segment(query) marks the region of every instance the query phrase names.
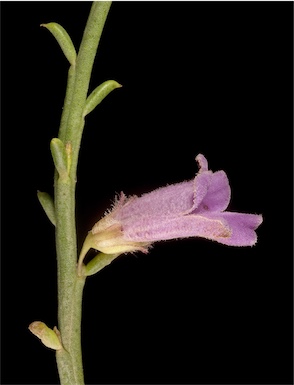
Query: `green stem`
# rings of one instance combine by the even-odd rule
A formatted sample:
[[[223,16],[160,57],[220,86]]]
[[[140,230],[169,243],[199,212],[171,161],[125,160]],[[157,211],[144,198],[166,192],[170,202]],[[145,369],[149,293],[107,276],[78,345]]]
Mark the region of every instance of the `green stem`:
[[[56,352],[56,356],[61,385],[80,385],[84,383],[81,344],[81,319],[82,299],[82,295],[85,282],[85,277],[79,277],[74,280],[72,289],[69,294],[72,295],[73,299],[66,310],[68,311],[66,318],[68,319],[65,325],[68,334],[71,338],[70,345],[66,346],[68,350],[63,349]]]
[[[75,196],[76,174],[79,150],[84,124],[83,112],[86,100],[92,68],[98,45],[111,2],[94,2],[92,6],[83,37],[76,63],[70,67],[68,85],[58,138],[71,147],[69,176],[59,177],[55,171],[55,202],[56,224],[56,242],[58,277],[58,327],[64,349],[58,351],[56,355],[61,385],[84,385],[81,346],[81,326],[82,294],[85,281],[85,277],[78,276],[77,269],[77,251],[75,209]]]
[[[70,111],[67,122],[66,141],[71,143],[73,151],[72,156],[72,164],[71,175],[72,177],[76,175],[76,169],[78,161],[78,155],[84,124],[84,120],[83,113],[85,106],[89,85],[91,73],[97,49],[103,29],[111,4],[111,2],[103,1],[101,2],[93,2],[86,27],[83,36],[76,62],[75,80],[73,96],[71,102]]]
[[[56,353],[61,385],[84,385],[83,374],[81,343],[81,321],[82,299],[83,288],[85,280],[83,277],[78,277],[76,266],[77,255],[74,207],[74,184],[69,177],[65,179],[58,178],[55,188],[56,227],[56,241],[57,257],[58,279],[58,328],[60,332],[64,350]]]
[[[75,77],[75,65],[71,65],[68,72],[67,86],[62,115],[61,118],[60,126],[59,131],[59,139],[63,141],[64,143],[66,136],[66,131],[68,120],[72,97],[74,89]]]

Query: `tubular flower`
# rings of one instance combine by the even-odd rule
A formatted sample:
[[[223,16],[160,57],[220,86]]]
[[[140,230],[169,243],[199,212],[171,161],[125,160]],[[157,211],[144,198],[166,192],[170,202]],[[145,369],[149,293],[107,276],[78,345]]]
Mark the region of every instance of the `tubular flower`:
[[[140,197],[132,196],[128,198],[122,192],[116,201],[112,210],[96,223],[88,235],[87,245],[107,254],[121,253],[140,250],[146,252],[153,242],[178,238],[195,237],[201,237],[216,241],[223,244],[233,246],[253,246],[257,240],[256,229],[262,222],[262,215],[231,212],[225,211],[230,201],[231,192],[227,176],[224,171],[213,172],[208,169],[207,159],[200,153],[196,158],[199,165],[199,173],[191,180],[159,188],[149,193],[144,194]]]

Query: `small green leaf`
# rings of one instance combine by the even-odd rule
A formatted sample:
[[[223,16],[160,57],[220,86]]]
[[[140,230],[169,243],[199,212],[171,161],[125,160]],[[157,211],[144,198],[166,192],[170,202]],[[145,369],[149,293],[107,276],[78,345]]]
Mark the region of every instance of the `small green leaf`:
[[[29,325],[29,329],[34,335],[38,337],[45,346],[55,350],[59,350],[63,348],[59,338],[59,333],[56,327],[55,326],[53,330],[49,328],[46,324],[40,321],[35,321]]]
[[[47,216],[53,225],[56,226],[56,222],[55,211],[54,202],[52,198],[48,193],[39,191],[38,190],[37,194],[39,201],[41,204]]]
[[[84,117],[92,111],[93,111],[96,106],[101,103],[102,100],[112,91],[117,88],[123,87],[120,84],[113,80],[109,80],[104,82],[96,88],[92,92],[87,98],[83,114]]]
[[[118,254],[108,254],[100,253],[94,257],[84,268],[84,273],[86,276],[90,276],[97,273],[98,272],[108,265],[121,254],[117,253]]]
[[[40,25],[48,29],[53,35],[57,41],[66,57],[71,65],[75,64],[76,58],[77,56],[75,48],[70,37],[66,31],[62,26],[57,23],[53,22],[45,24]]]
[[[67,178],[68,176],[68,166],[67,168],[68,160],[68,152],[64,144],[61,140],[57,138],[53,138],[51,141],[50,146],[51,152],[56,169],[61,179],[62,178]]]

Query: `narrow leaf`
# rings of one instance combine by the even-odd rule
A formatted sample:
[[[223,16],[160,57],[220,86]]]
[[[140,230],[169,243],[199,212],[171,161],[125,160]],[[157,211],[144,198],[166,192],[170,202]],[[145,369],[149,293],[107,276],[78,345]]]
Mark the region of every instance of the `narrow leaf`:
[[[47,216],[51,222],[54,226],[56,225],[56,221],[55,212],[54,202],[52,198],[48,193],[39,191],[38,190],[37,194],[39,201],[41,204]]]
[[[45,24],[40,25],[48,29],[53,35],[57,41],[63,52],[66,57],[71,65],[75,63],[77,55],[76,52],[75,48],[70,37],[66,31],[62,26],[57,23],[53,22]]]
[[[65,145],[64,144],[61,140],[57,138],[53,138],[51,141],[50,146],[51,152],[56,169],[58,173],[61,178],[65,178],[68,176],[67,157],[68,157]]]
[[[96,106],[101,103],[102,100],[112,91],[117,88],[123,87],[120,84],[113,80],[109,80],[104,82],[93,90],[91,94],[87,98],[83,114],[84,117],[88,114],[92,111],[93,111]]]

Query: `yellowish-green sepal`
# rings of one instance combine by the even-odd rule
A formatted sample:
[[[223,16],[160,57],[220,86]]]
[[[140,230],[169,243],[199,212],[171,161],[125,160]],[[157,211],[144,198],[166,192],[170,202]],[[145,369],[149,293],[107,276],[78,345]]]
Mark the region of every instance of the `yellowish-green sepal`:
[[[123,87],[119,84],[119,83],[113,80],[109,80],[104,82],[93,90],[91,94],[87,98],[83,114],[84,117],[92,111],[93,111],[96,106],[101,103],[102,100],[112,91],[117,88]]]
[[[117,258],[120,254],[108,254],[100,253],[94,257],[84,268],[84,273],[86,276],[90,276],[95,274],[111,263],[113,260]]]
[[[62,178],[67,178],[68,176],[68,151],[66,147],[62,141],[58,138],[53,138],[51,141],[50,146],[51,152],[56,169],[61,179]]]
[[[55,211],[54,202],[52,198],[48,193],[39,191],[38,190],[37,194],[39,201],[41,204],[47,216],[53,225],[56,226],[56,222]]]
[[[66,57],[71,65],[75,64],[76,58],[77,56],[75,48],[69,35],[65,29],[60,25],[57,23],[53,22],[45,24],[40,25],[48,29],[53,35],[57,41],[63,52]]]
[[[54,330],[50,329],[46,324],[40,321],[35,321],[29,325],[29,330],[36,336],[40,339],[43,344],[47,347],[55,350],[59,350],[63,348],[61,342],[60,343],[60,338],[58,330],[55,327]]]

